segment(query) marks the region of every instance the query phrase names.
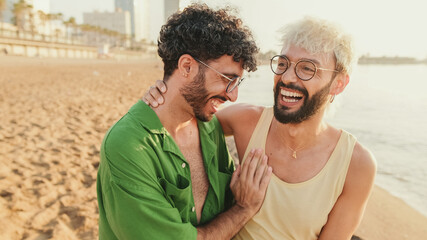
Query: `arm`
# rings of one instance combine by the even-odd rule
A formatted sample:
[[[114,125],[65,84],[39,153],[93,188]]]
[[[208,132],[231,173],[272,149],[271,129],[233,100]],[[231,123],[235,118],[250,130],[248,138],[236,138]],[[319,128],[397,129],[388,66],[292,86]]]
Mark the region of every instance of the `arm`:
[[[237,132],[238,133],[242,133],[247,132],[251,134],[253,129],[254,129],[257,122],[264,108],[262,107],[242,103],[240,104],[235,104],[224,108],[217,112],[216,115],[223,129],[225,136],[233,135]]]
[[[234,135],[234,132],[237,131],[242,132],[238,128],[245,129],[242,131],[247,131],[249,127],[256,124],[263,109],[262,107],[259,107],[248,104],[235,104],[225,108],[216,113],[216,115],[222,126],[223,130],[225,136]],[[163,94],[167,91],[167,87],[165,83],[161,80],[157,80],[155,84],[149,88],[141,99],[143,101],[154,108],[164,103]],[[245,119],[245,122],[240,120]]]
[[[350,239],[360,223],[370,194],[373,186],[376,169],[376,165],[375,160],[372,154],[358,143],[357,143],[355,147],[349,168],[344,186],[343,191],[335,204],[328,217],[328,220],[320,233],[319,240]]]
[[[248,156],[243,166],[238,166],[232,177],[230,185],[232,191],[235,197],[236,203],[231,209],[221,214],[207,225],[202,227],[197,227],[198,235],[197,239],[231,239],[259,210],[264,200],[266,190],[272,174],[272,168],[267,166],[267,158],[259,148],[258,150],[253,150]]]
[[[118,138],[109,145],[120,149],[120,151],[113,149],[107,153],[103,147],[99,176],[99,185],[98,197],[100,205],[100,215],[105,216],[106,221],[100,221],[100,225],[105,224],[109,226],[101,228],[100,235],[107,236],[113,234],[120,239],[196,239],[224,239],[233,237],[240,229],[259,209],[262,203],[272,170],[267,165],[266,157],[261,155],[261,151],[254,153],[247,158],[248,164],[234,172],[230,185],[237,202],[232,208],[204,226],[195,227],[189,222],[183,222],[179,210],[172,205],[158,179],[152,169],[151,165],[143,165],[139,163],[156,158],[156,154],[148,149],[141,151],[133,151],[137,146],[128,143],[118,142],[123,139]],[[256,167],[261,157],[263,159],[258,170]],[[113,232],[109,234],[108,228]]]
[[[166,197],[164,190],[150,168],[150,164],[142,164],[147,160],[155,156],[153,152],[145,151],[131,151],[134,145],[126,143],[120,146],[120,142],[114,141],[112,146],[115,148],[108,152],[102,148],[101,153],[101,163],[99,169],[97,181],[97,186],[99,209],[100,216],[99,231],[100,239],[110,239],[114,238],[123,239],[170,239],[174,238],[187,239],[194,239],[197,234],[196,228],[192,226],[190,222],[183,222],[178,209],[173,207],[170,202]],[[138,159],[141,161],[133,161],[133,159]]]

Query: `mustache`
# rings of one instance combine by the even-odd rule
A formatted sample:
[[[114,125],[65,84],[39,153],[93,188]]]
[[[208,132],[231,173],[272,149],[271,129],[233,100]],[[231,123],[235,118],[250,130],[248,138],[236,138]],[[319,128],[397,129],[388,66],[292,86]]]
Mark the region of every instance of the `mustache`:
[[[223,96],[217,95],[215,96],[209,98],[208,99],[206,95],[205,99],[205,103],[206,103],[211,99],[216,99],[214,98],[218,99],[223,100],[221,101],[226,102],[229,100]]]
[[[210,99],[212,99],[216,98],[221,100],[225,102],[228,100],[225,98],[225,97],[217,95],[218,96],[214,96]]]
[[[292,84],[285,84],[281,81],[279,81],[276,85],[276,86],[275,90],[278,95],[279,92],[281,87],[289,89],[296,90],[300,92],[307,97],[308,95],[308,91],[306,89],[296,85]]]

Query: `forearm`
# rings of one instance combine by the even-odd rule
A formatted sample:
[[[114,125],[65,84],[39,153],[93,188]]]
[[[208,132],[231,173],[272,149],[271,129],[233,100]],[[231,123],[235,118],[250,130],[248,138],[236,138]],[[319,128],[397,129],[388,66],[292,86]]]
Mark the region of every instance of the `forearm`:
[[[240,229],[247,223],[254,214],[248,211],[236,204],[227,211],[219,215],[213,220],[205,226],[197,227],[197,240],[203,240],[216,239],[214,240],[223,239],[230,239],[237,234]]]
[[[233,174],[230,184],[230,187],[237,203],[227,211],[218,216],[207,225],[197,228],[197,239],[216,239],[231,239],[258,211],[260,209],[264,199],[266,190],[272,174],[272,168],[267,166],[267,156],[264,155],[261,149],[252,150],[248,155],[243,166],[239,165]]]

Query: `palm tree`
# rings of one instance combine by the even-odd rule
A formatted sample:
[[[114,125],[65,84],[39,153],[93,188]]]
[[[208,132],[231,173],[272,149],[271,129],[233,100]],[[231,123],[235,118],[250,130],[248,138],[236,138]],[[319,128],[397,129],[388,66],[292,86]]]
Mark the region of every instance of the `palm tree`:
[[[0,34],[2,33],[3,29],[3,21],[4,21],[3,17],[3,13],[6,9],[7,7],[6,0],[0,0],[0,25],[1,23],[0,28]]]
[[[74,30],[76,26],[76,21],[74,17],[70,17],[68,20],[63,22],[63,23],[66,27],[66,36],[68,41],[69,39],[69,27],[71,27],[71,32],[74,33]],[[71,39],[73,43],[73,34],[71,34]]]
[[[46,30],[46,23],[48,19],[47,16],[48,15],[41,10],[37,10],[39,11],[37,13],[39,18],[41,22],[41,24],[43,27],[43,35],[42,33],[43,41],[45,36]]]
[[[81,30],[83,33],[85,44],[87,44],[91,45],[95,42],[91,39],[93,35],[94,30],[95,32],[95,27],[91,25],[87,24],[83,24],[79,26]]]
[[[56,27],[55,32],[56,42],[58,42],[59,37],[61,34],[61,30],[57,28]]]
[[[28,15],[29,19],[28,17],[30,25],[30,31],[33,38],[34,38],[34,35],[36,31],[36,28],[34,18],[34,14],[31,10]]]
[[[47,20],[49,24],[49,35],[52,41],[53,37],[53,35],[56,34],[55,30],[53,28],[53,21],[57,20],[61,20],[62,22],[63,14],[61,13],[52,13],[47,14]]]
[[[53,34],[53,26],[52,21],[55,17],[55,15],[50,13],[49,12],[46,16],[49,27],[48,33],[50,41],[52,41],[53,37],[52,38]]]
[[[12,11],[14,15],[14,17],[13,19],[15,24],[18,28],[18,33],[19,31],[20,30],[24,30],[25,24],[25,20],[27,16],[30,12],[33,7],[32,5],[28,4],[27,4],[25,0],[19,0],[19,1],[13,4],[13,8]]]

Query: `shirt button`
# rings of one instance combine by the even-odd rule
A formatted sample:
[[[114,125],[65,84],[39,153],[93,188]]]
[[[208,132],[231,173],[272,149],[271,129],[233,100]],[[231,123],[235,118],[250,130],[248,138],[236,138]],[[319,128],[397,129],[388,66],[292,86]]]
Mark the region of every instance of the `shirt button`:
[[[184,168],[186,167],[186,163],[182,163],[181,167],[182,165],[182,168]]]
[[[193,206],[191,210],[193,213],[195,211],[195,207]]]

